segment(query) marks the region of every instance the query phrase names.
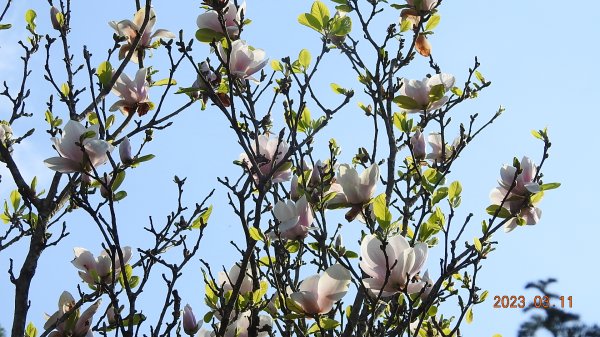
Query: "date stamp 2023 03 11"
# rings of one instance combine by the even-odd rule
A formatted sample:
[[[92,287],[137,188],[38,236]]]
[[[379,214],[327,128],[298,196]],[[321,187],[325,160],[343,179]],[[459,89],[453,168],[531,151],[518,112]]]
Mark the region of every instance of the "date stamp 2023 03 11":
[[[501,296],[497,295],[494,298],[494,303],[493,308],[524,308],[527,306],[532,306],[536,308],[572,308],[573,301],[571,296],[560,296],[557,298],[552,298],[548,296],[537,296],[533,297],[533,301],[530,303],[526,297],[522,295],[518,296],[509,296],[505,295]]]

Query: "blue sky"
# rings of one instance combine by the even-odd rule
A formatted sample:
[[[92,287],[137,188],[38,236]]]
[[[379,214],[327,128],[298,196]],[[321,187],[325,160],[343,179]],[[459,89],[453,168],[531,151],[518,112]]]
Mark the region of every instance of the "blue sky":
[[[553,145],[544,172],[546,182],[557,181],[563,184],[559,190],[548,192],[540,206],[543,210],[542,221],[536,226],[517,229],[509,234],[499,233],[493,238],[501,243],[487,260],[478,277],[480,286],[490,292],[489,300],[474,308],[475,322],[462,328],[463,335],[491,336],[496,333],[512,337],[525,317],[519,309],[493,309],[493,295],[523,295],[532,300],[534,293],[524,291],[525,282],[555,276],[560,282],[552,288],[558,294],[573,297],[573,312],[581,314],[583,321],[593,323],[600,298],[589,286],[600,275],[594,263],[599,255],[593,240],[600,235],[599,222],[592,211],[596,206],[594,177],[599,143],[594,128],[600,121],[594,105],[596,82],[599,74],[595,63],[600,53],[596,43],[598,3],[590,0],[577,2],[576,7],[557,1],[506,1],[446,0],[440,9],[442,20],[431,39],[434,57],[444,72],[455,74],[459,84],[464,81],[476,55],[482,64],[481,71],[492,84],[477,100],[469,101],[453,111],[453,120],[466,122],[470,113],[491,116],[501,104],[507,112],[460,156],[450,179],[463,182],[463,203],[457,215],[475,214],[466,239],[477,235],[489,201],[488,192],[496,185],[501,165],[526,154],[539,163],[542,144],[530,135],[530,130],[548,127]],[[240,239],[239,227],[226,204],[225,194],[215,177],[237,176],[238,168],[230,164],[240,153],[224,118],[214,109],[201,110],[196,104],[148,146],[148,151],[157,155],[156,159],[130,172],[124,186],[130,195],[117,206],[125,242],[134,247],[142,247],[149,238],[143,230],[150,215],[161,221],[175,205],[176,188],[171,181],[174,174],[188,177],[184,200],[191,204],[201,200],[213,187],[218,189],[213,201],[215,210],[199,255],[215,266],[229,267],[236,258],[228,241]],[[253,46],[264,49],[272,60],[289,55],[294,58],[303,47],[316,54],[320,45],[317,34],[296,22],[297,15],[309,9],[311,1],[248,0],[248,17],[254,21],[244,30],[244,38]],[[80,216],[70,216],[69,223],[71,235],[60,246],[49,249],[41,260],[33,287],[30,320],[43,325],[43,312],[52,313],[62,289],[75,292],[79,279],[71,263],[73,247],[82,246],[96,253],[100,251],[101,237],[90,221]],[[112,42],[112,30],[106,22],[132,17],[135,4],[112,1],[74,3],[72,51],[80,62],[84,43],[92,51],[95,64],[100,64]],[[14,42],[24,37],[23,12],[31,5],[39,12],[38,25],[44,33],[55,34],[49,27],[47,2],[37,1],[32,3],[15,2],[5,21],[13,23],[13,29],[0,32],[0,74],[10,85],[20,74]],[[322,154],[330,137],[335,137],[343,150],[342,161],[349,162],[356,149],[369,143],[370,129],[356,134],[353,130],[361,130],[366,117],[354,104],[362,99],[357,95],[352,104],[335,118],[329,130],[316,140]],[[158,18],[156,28],[165,28],[175,32],[182,28],[188,39],[193,37],[200,1],[180,0],[176,6],[159,0],[154,3]],[[54,154],[47,136],[39,126],[36,136],[15,150],[26,177],[39,176],[42,185],[48,183],[51,173],[41,162]],[[330,82],[357,89],[356,78],[339,56],[332,52],[322,65],[318,80],[331,106],[339,101],[329,88]],[[189,266],[181,284],[180,294],[199,312],[205,312],[199,262]],[[51,87],[41,79],[43,56],[40,52],[34,61],[33,99],[28,100],[27,110],[41,119]],[[23,242],[0,255],[0,272],[5,273],[10,255],[19,266],[27,245]],[[430,71],[424,58],[418,58],[404,76],[419,79]],[[8,304],[0,309],[0,326],[10,327],[12,308]],[[0,298],[12,299],[13,289],[5,276],[0,281]],[[175,77],[182,87],[191,84],[194,79],[189,67]],[[195,43],[194,55],[199,59],[211,56],[207,46]],[[12,189],[2,167],[1,197],[6,198]],[[162,292],[158,276],[144,300],[149,308],[154,290]],[[164,54],[160,49],[148,64],[164,65]],[[272,111],[275,125],[282,126],[282,109]],[[0,119],[5,119],[8,113],[4,99],[0,97]],[[384,14],[389,23],[397,20],[397,11]],[[169,104],[174,110],[184,99],[177,96]],[[24,132],[29,126],[23,123],[14,126],[16,132]],[[157,100],[161,91],[152,88],[151,97]],[[427,264],[436,270],[437,261],[432,258]],[[133,76],[136,67],[129,65],[126,71]]]

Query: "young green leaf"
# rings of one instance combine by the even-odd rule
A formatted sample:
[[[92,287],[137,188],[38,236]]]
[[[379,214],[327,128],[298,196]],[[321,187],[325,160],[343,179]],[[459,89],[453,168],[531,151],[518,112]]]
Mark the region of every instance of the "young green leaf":
[[[104,86],[108,86],[112,78],[113,70],[112,65],[107,61],[103,61],[98,67],[96,71],[99,80],[103,87]]]
[[[425,29],[427,31],[431,31],[436,28],[440,21],[441,17],[439,14],[433,14],[427,22]]]
[[[311,60],[311,56],[310,52],[306,49],[302,49],[299,54],[299,56],[298,60],[301,66],[302,65],[304,68],[304,70],[307,70],[309,67]]]

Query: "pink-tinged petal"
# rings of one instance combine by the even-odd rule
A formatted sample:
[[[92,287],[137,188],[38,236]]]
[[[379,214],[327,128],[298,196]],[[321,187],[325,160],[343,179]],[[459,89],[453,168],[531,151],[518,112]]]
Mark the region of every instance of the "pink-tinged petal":
[[[90,331],[92,324],[92,320],[94,315],[100,307],[101,301],[102,300],[98,300],[92,305],[82,313],[77,322],[74,330],[75,336],[81,336],[88,333]]]
[[[382,279],[385,277],[386,271],[386,260],[382,248],[382,243],[375,235],[366,235],[361,242],[361,260],[360,265],[362,270],[370,276],[375,278]],[[386,253],[388,257],[391,257],[393,253],[393,249],[390,245],[386,245]],[[391,269],[391,263],[387,266]]]
[[[394,235],[396,236],[389,237],[388,240],[388,245],[392,247],[392,251],[391,255],[388,255],[388,259],[393,259],[394,256],[399,256],[402,252],[406,250],[411,249],[410,245],[407,240],[403,236],[399,235]]]
[[[520,216],[524,219],[526,224],[529,225],[533,225],[537,224],[540,220],[541,216],[541,212],[542,213],[540,209],[536,207],[527,207],[521,211]]]
[[[532,182],[524,185],[525,188],[528,192],[533,193],[537,193],[541,191],[541,188],[539,184],[537,183]]]
[[[96,259],[92,253],[85,249],[80,247],[75,247],[74,252],[75,258],[71,261],[74,266],[79,269],[86,271],[95,270],[97,265]]]
[[[82,280],[86,283],[90,284],[94,284],[95,282],[95,281],[91,274],[87,272],[79,271],[78,272],[78,273]]]
[[[132,83],[132,87],[128,88],[131,92],[132,89],[138,89],[144,88],[146,84],[147,68],[140,68],[136,73],[135,80],[134,78],[134,83]]]
[[[521,161],[521,165],[522,171],[521,175],[523,183],[528,183],[533,181],[533,179],[536,175],[537,169],[535,165],[531,159],[527,157],[523,157]]]
[[[207,12],[199,15],[196,22],[199,29],[209,29],[216,32],[223,32],[222,29],[221,25],[219,22],[218,18],[218,14],[214,11],[209,11]]]
[[[43,160],[47,167],[55,171],[62,173],[71,173],[81,171],[81,164],[72,160],[66,158],[58,157],[54,157]]]
[[[422,281],[417,281],[419,282],[415,282],[409,283],[406,287],[407,293],[410,294],[420,293],[423,289],[426,285],[427,286],[426,282]]]
[[[316,295],[318,293],[319,285],[319,281],[321,277],[319,274],[310,276],[303,280],[298,289],[302,292],[307,292],[312,293]]]
[[[300,306],[305,313],[310,314],[317,314],[321,311],[317,303],[316,293],[303,291],[299,292],[295,292],[289,295],[295,303]]]
[[[121,162],[127,165],[131,163],[133,159],[131,151],[131,145],[128,137],[125,137],[119,146],[119,154]]]
[[[280,199],[276,204],[273,210],[276,218],[282,222],[298,217],[295,207],[293,202],[289,200],[287,202]]]
[[[339,168],[339,173],[337,179],[337,181],[343,188],[344,193],[349,203],[359,203],[360,197],[357,188],[360,183],[360,179],[358,174],[356,170],[352,168],[347,164],[342,164]]]
[[[134,40],[137,35],[138,26],[133,22],[129,20],[123,20],[117,23],[117,30],[121,36],[126,36],[129,41],[130,42]]]
[[[505,233],[511,232],[513,230],[518,226],[516,218],[511,218],[508,222],[504,224],[504,229]]]
[[[425,243],[420,242],[422,243],[417,243],[413,248],[413,250],[415,254],[415,261],[413,267],[409,272],[411,276],[413,276],[420,272],[427,259],[428,255],[428,245]]]
[[[413,249],[410,248],[403,251],[398,255],[390,259],[390,264],[394,266],[391,271],[389,282],[391,287],[398,287],[398,286],[402,288],[407,285],[410,276],[409,274],[413,267],[415,262],[415,255]]]
[[[368,278],[362,280],[365,287],[369,292],[370,296],[374,297],[378,296],[381,291],[381,296],[384,297],[388,297],[393,295],[398,292],[396,291],[392,291],[387,287],[383,290],[384,279]]]
[[[351,276],[350,272],[346,268],[339,264],[334,264],[325,270],[318,283],[318,304],[321,313],[329,312],[332,308],[333,304],[345,296],[349,288]]]
[[[142,26],[146,12],[145,14],[145,7],[143,7],[139,10],[138,10],[134,16],[134,20],[133,21],[134,23],[138,28]],[[156,14],[153,8],[151,8],[150,11],[149,15],[148,22],[145,29],[146,32],[151,32],[156,22]]]
[[[442,107],[448,101],[448,97],[447,96],[443,96],[443,97],[436,101],[431,103],[427,108],[427,111],[433,111],[438,109]]]
[[[176,38],[175,34],[165,29],[158,29],[152,34],[151,39],[157,38],[166,39],[172,39]]]
[[[105,141],[95,139],[97,140],[92,140],[86,143],[85,148],[87,154],[92,165],[92,166],[96,167],[105,163],[108,159],[107,152],[111,152],[115,148]]]
[[[132,250],[130,246],[124,246],[126,247],[122,247],[123,263],[126,264],[127,264],[132,256]],[[119,262],[118,255],[117,257],[117,262]],[[116,266],[120,267],[120,263]]]
[[[112,261],[109,256],[105,255],[102,255],[98,257],[98,261],[96,269],[97,275],[101,278],[108,276],[111,271],[112,267]]]
[[[273,183],[279,183],[283,182],[288,181],[291,179],[292,175],[291,170],[286,170],[284,171],[278,172],[273,175],[272,180]]]
[[[500,180],[498,181],[501,186],[507,189],[512,185],[514,178],[515,180],[516,169],[515,167],[507,165],[503,165],[500,171]]]
[[[361,185],[360,194],[360,198],[363,202],[367,202],[372,196],[375,191],[377,182],[378,182],[380,174],[379,170],[379,166],[375,163],[361,173],[360,178],[360,187]]]

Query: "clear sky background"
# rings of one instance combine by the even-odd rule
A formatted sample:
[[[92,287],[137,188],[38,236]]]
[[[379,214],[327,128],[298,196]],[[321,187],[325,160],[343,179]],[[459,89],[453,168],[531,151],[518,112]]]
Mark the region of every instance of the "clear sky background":
[[[457,162],[450,179],[463,182],[463,202],[457,215],[475,214],[466,240],[478,234],[489,202],[488,193],[496,185],[501,165],[526,154],[539,164],[543,144],[530,135],[530,130],[548,127],[552,143],[551,156],[544,167],[545,182],[561,181],[562,188],[547,193],[540,206],[544,213],[538,225],[495,235],[499,248],[490,255],[478,277],[479,286],[490,291],[488,301],[474,308],[475,322],[462,328],[464,336],[515,335],[519,325],[526,318],[520,309],[493,309],[493,295],[524,295],[531,301],[536,294],[522,289],[527,282],[550,277],[558,277],[559,283],[550,289],[561,295],[574,297],[572,312],[580,314],[583,322],[598,322],[597,309],[600,298],[594,286],[598,276],[598,245],[594,243],[600,234],[599,221],[595,215],[599,142],[596,129],[600,123],[595,102],[599,74],[596,62],[600,56],[597,40],[600,3],[590,0],[573,3],[540,0],[520,1],[445,0],[440,9],[442,20],[431,39],[435,59],[444,72],[455,74],[458,83],[463,83],[476,55],[482,64],[481,71],[492,84],[477,100],[469,101],[453,111],[453,120],[467,123],[470,113],[491,116],[501,104],[507,110],[496,123],[470,145]],[[201,112],[198,103],[178,118],[173,127],[157,134],[147,151],[157,155],[156,159],[130,172],[123,186],[130,195],[118,205],[123,242],[134,247],[145,247],[150,237],[142,230],[151,215],[159,222],[175,207],[176,188],[172,181],[173,174],[187,178],[185,200],[189,205],[201,201],[212,188],[218,189],[212,201],[215,209],[199,255],[216,268],[223,265],[228,269],[237,257],[228,242],[242,238],[239,227],[226,204],[225,192],[218,184],[215,177],[237,176],[239,169],[230,163],[239,157],[240,151],[224,118],[213,107]],[[304,47],[316,54],[320,45],[318,34],[297,23],[297,15],[309,9],[312,1],[290,0],[248,0],[247,17],[253,20],[242,36],[252,45],[265,50],[272,60],[289,55],[294,59]],[[97,254],[100,250],[101,237],[92,223],[85,217],[75,215],[68,217],[70,234],[60,246],[48,249],[42,258],[33,284],[30,320],[41,326],[44,312],[54,313],[59,295],[64,289],[75,293],[79,278],[71,263],[73,247],[82,246]],[[106,22],[131,18],[134,11],[134,2],[110,1],[74,1],[72,48],[77,64],[82,62],[82,46],[87,45],[93,54],[93,64],[99,64],[112,44],[112,30]],[[45,1],[14,2],[4,22],[13,22],[13,29],[0,32],[0,79],[14,85],[21,73],[20,49],[14,42],[25,37],[23,16],[28,7],[38,10],[38,31],[56,35],[49,25],[48,6]],[[371,130],[362,131],[366,118],[355,103],[366,100],[358,94],[346,110],[341,111],[327,131],[317,138],[317,149],[323,154],[329,137],[335,137],[343,149],[342,162],[349,162],[358,147],[370,144]],[[48,136],[40,124],[35,136],[14,150],[28,180],[37,174],[41,186],[47,186],[52,173],[41,161],[54,155]],[[188,39],[193,37],[200,1],[182,0],[175,2],[158,0],[154,2],[158,18],[156,28],[165,28],[175,32],[182,28]],[[338,104],[339,97],[330,93],[329,82],[358,90],[356,77],[339,55],[332,51],[323,64],[318,79],[330,105]],[[6,274],[9,256],[20,266],[28,244],[23,241],[0,255],[0,325],[9,328],[12,322],[13,288]],[[201,317],[206,311],[203,302],[204,291],[198,262],[190,264],[180,284],[180,293]],[[41,120],[51,88],[42,78],[43,50],[33,60],[32,98],[27,101],[27,110]],[[157,297],[164,295],[157,273],[155,281],[143,299],[150,317]],[[425,59],[418,57],[404,76],[420,79],[430,72]],[[163,71],[156,78],[166,77],[164,50],[160,50],[146,63],[155,65]],[[0,197],[7,198],[12,189],[6,169],[1,167]],[[195,76],[188,65],[175,77],[181,86],[190,86]],[[216,63],[207,46],[196,42],[194,53],[198,60],[209,56]],[[282,125],[282,108],[278,106],[272,111],[277,131]],[[9,113],[6,100],[0,97],[0,119],[6,119]],[[184,96],[170,100],[166,113],[185,102]],[[397,20],[398,11],[390,10],[382,27]],[[29,122],[21,122],[13,127],[19,135],[30,128]],[[430,258],[428,268],[437,270],[437,260]],[[153,88],[150,96],[157,100],[161,91]],[[132,77],[136,68],[132,63],[126,70]],[[84,74],[78,78],[80,84],[88,84]],[[60,63],[57,48],[52,62]],[[357,247],[351,236],[346,245]],[[83,98],[79,110],[89,103]],[[141,138],[131,140],[137,145]]]

